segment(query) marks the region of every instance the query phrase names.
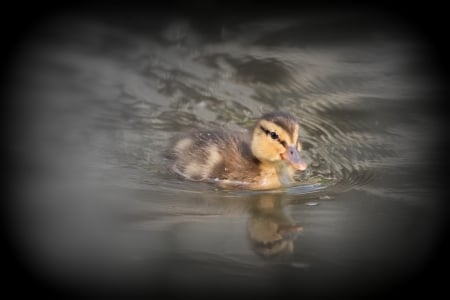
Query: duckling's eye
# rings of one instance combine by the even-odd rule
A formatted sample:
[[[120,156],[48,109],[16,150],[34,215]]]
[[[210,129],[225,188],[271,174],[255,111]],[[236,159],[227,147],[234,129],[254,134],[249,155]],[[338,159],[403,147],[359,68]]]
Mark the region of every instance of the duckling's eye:
[[[272,139],[277,140],[282,145],[286,148],[287,145],[285,141],[281,141],[277,133],[276,132],[272,132],[262,126],[260,126],[260,129],[264,132],[265,132],[266,135],[270,135]]]

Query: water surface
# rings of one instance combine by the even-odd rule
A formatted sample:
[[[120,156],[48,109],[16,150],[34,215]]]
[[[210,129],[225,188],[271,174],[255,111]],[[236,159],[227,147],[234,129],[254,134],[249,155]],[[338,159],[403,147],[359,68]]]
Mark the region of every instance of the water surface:
[[[396,27],[382,26],[364,16],[329,14],[294,17],[215,22],[209,27],[188,18],[173,18],[159,21],[137,14],[131,19],[70,16],[41,23],[25,42],[12,63],[10,93],[16,104],[12,150],[17,168],[17,179],[13,188],[18,199],[12,207],[11,222],[20,252],[35,273],[54,286],[79,286],[83,289],[115,289],[161,291],[180,294],[215,289],[268,293],[290,288],[299,293],[326,294],[341,291],[372,292],[403,284],[424,269],[439,240],[442,220],[435,173],[438,135],[432,100],[437,97],[438,83],[425,44],[412,33]],[[290,112],[298,118],[304,156],[310,167],[297,176],[298,184],[285,190],[258,192],[220,190],[209,184],[185,181],[168,171],[164,154],[173,137],[193,129],[216,127],[240,131],[247,130],[260,115],[275,110]]]

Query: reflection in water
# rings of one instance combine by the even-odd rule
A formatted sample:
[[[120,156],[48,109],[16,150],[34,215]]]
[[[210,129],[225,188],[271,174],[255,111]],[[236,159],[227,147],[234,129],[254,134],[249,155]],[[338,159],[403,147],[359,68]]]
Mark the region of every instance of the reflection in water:
[[[248,236],[253,251],[257,254],[265,258],[273,258],[280,255],[292,254],[294,247],[293,241],[297,235],[303,228],[297,224],[287,215],[283,205],[283,194],[260,194],[257,198],[252,200],[252,205],[249,212],[248,228]]]

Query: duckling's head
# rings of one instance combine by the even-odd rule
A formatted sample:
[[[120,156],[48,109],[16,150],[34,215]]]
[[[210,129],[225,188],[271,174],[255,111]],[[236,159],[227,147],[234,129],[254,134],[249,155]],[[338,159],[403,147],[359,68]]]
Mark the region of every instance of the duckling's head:
[[[297,170],[304,170],[308,167],[306,163],[300,156],[301,144],[298,139],[299,129],[299,125],[293,116],[287,113],[279,112],[274,112],[263,115],[257,123],[253,131],[251,146],[251,150],[254,156],[263,163],[278,163],[284,161]]]

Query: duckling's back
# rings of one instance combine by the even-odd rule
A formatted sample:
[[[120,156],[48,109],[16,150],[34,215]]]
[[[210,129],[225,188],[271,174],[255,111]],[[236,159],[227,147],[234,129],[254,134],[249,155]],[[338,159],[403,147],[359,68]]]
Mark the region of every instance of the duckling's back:
[[[230,133],[223,131],[202,131],[195,132],[178,140],[174,145],[169,157],[173,159],[173,170],[187,179],[199,181],[214,181],[220,184],[227,185],[240,185],[252,183],[259,173],[258,165],[259,161],[253,156],[248,142],[250,138],[246,134],[240,133]]]

